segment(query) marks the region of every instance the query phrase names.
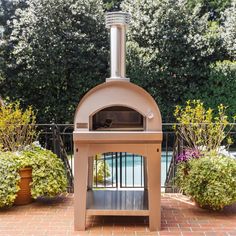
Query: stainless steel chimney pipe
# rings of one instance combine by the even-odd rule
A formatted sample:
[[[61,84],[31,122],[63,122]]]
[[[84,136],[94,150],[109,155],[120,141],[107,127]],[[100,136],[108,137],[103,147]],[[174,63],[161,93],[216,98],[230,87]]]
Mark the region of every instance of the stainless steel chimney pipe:
[[[130,80],[126,77],[126,67],[125,63],[126,59],[126,29],[130,21],[130,15],[129,13],[121,12],[110,12],[106,13],[106,27],[110,29],[110,47],[111,53],[110,57],[111,65],[111,77],[106,79],[106,82],[117,80],[128,81]]]

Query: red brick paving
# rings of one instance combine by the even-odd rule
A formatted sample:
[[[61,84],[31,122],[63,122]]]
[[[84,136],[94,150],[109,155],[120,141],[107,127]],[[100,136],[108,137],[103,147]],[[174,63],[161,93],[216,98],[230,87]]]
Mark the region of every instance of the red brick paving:
[[[29,205],[23,206],[13,207],[9,209],[0,210],[0,236],[19,236],[38,235],[42,236],[61,235],[66,236],[73,235],[112,235],[116,236],[134,235],[138,236],[153,235],[165,236],[169,235],[194,236],[236,236],[236,204],[227,208],[220,212],[214,212],[196,207],[187,197],[180,194],[162,194],[162,216],[161,231],[157,232],[150,232],[148,228],[148,217],[94,217],[87,217],[87,230],[84,232],[73,232],[73,195],[71,194],[65,197],[60,197],[50,201],[43,200],[39,202],[35,202]]]

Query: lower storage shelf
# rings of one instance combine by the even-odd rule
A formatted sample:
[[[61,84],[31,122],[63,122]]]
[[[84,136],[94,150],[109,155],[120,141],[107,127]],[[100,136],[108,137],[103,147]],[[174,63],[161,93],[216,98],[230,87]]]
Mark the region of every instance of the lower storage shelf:
[[[134,190],[91,190],[87,192],[87,202],[86,211],[87,215],[110,215],[143,216],[149,216],[148,203],[148,191]]]

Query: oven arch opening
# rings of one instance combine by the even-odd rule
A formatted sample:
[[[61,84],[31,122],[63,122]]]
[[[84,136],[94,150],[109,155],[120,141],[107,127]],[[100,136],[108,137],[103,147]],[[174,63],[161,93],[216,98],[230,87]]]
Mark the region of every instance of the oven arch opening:
[[[102,109],[91,115],[90,120],[90,131],[144,131],[146,127],[146,120],[144,116],[136,110],[132,108],[126,106],[118,105],[113,105],[115,106],[110,106]]]

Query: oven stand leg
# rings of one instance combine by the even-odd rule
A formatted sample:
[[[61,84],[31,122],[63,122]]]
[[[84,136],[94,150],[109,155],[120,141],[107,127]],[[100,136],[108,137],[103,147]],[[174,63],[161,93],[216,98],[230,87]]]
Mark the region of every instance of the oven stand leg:
[[[83,231],[85,230],[86,222],[86,202],[87,188],[88,166],[88,155],[89,145],[84,144],[86,145],[75,145],[75,154],[74,159],[75,157],[74,163],[75,161],[74,168],[75,168],[74,175],[74,229],[77,231]]]
[[[149,212],[149,227],[150,231],[159,231],[161,228],[161,182],[160,178],[161,174],[160,172],[161,164],[161,148],[160,144],[148,144],[147,147],[147,164],[148,190]]]

